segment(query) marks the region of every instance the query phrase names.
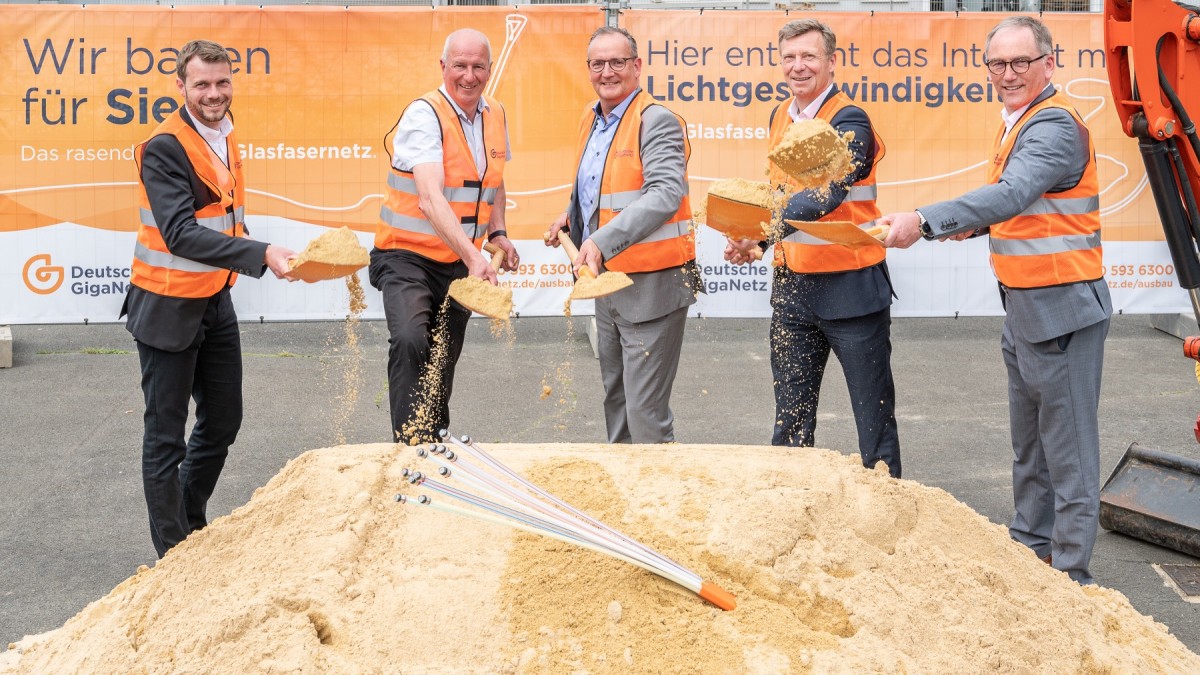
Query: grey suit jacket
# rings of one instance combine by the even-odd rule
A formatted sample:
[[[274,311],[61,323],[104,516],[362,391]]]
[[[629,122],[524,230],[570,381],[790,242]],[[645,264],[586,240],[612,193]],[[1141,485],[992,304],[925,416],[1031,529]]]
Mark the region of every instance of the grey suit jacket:
[[[920,208],[934,235],[939,237],[988,227],[1016,216],[1044,194],[1069,189],[1079,182],[1089,160],[1089,130],[1064,110],[1052,108],[1037,112],[1021,129],[998,182],[980,187],[957,198]],[[1028,289],[1003,288],[1005,307],[1012,327],[1031,342],[1040,342],[1064,335],[1107,319],[1111,314],[1111,301],[1106,280],[1099,280],[1052,287]],[[1049,84],[1030,106],[1059,93]]]
[[[598,215],[594,214],[586,224],[592,240],[607,261],[655,231],[675,213],[689,189],[686,179],[685,129],[682,120],[664,106],[654,104],[643,112],[640,134],[640,151],[644,180],[639,197],[602,228],[598,228]],[[697,267],[693,261],[687,265],[654,272],[629,274],[634,285],[600,300],[609,303],[613,311],[634,322],[652,321],[680,308],[694,304],[696,291],[702,288]],[[578,245],[582,242],[581,216],[576,187],[572,186],[568,213],[571,238]],[[649,96],[640,88],[635,96]],[[620,124],[626,124],[629,116],[621,118]]]

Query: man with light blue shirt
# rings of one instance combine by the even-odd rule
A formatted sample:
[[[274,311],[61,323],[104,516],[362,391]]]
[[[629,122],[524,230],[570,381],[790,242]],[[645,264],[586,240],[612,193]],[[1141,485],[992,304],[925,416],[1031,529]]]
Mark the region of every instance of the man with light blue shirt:
[[[687,313],[701,284],[696,264],[686,168],[690,150],[683,121],[639,87],[641,61],[634,38],[622,28],[602,27],[592,34],[587,51],[587,63],[598,100],[584,111],[580,126],[575,180],[568,209],[549,227],[548,245],[558,246],[557,232],[565,228],[579,249],[575,272],[586,266],[598,275],[604,269],[627,273],[634,285],[596,300],[597,345],[605,394],[604,408],[609,443],[657,443],[674,441],[673,422],[669,401],[678,365]]]
[[[503,106],[483,93],[491,73],[491,53],[489,39],[477,30],[461,29],[447,37],[441,60],[443,85],[408,104],[396,125],[385,202],[381,210],[369,271],[370,284],[381,291],[389,333],[388,385],[393,440],[412,444],[437,440],[437,430],[449,427],[449,404],[455,367],[462,348],[470,311],[447,296],[450,282],[470,275],[497,284],[497,275],[479,249],[485,237],[505,252],[505,268],[515,272],[520,258],[505,231],[505,191],[502,171],[511,155]]]

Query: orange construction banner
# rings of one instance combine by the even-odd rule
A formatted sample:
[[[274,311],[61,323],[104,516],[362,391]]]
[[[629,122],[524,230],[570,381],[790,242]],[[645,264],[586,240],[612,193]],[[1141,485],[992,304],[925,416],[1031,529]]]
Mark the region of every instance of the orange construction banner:
[[[508,230],[522,251],[521,270],[501,277],[522,315],[560,314],[572,280],[562,251],[543,247],[540,234],[566,206],[574,173],[578,119],[594,95],[585,63],[588,36],[606,21],[598,7],[196,7],[0,5],[0,75],[0,323],[116,321],[128,278],[137,221],[134,146],[180,104],[174,76],[177,51],[188,39],[209,38],[228,48],[234,65],[233,113],[245,162],[251,236],[298,250],[328,227],[348,225],[369,247],[383,198],[390,148],[386,135],[410,101],[442,83],[438,62],[446,35],[460,27],[478,28],[492,40],[493,70],[486,90],[506,107],[513,157],[505,172]],[[621,13],[620,23],[638,39],[644,89],[686,119],[693,152],[689,169],[693,204],[717,177],[764,178],[768,116],[790,96],[779,68],[775,33],[788,19],[817,17],[839,34],[836,82],[871,115],[889,150],[879,170],[880,202],[885,211],[908,209],[956,195],[982,183],[1001,109],[983,68],[983,41],[999,14],[940,14],[634,10]],[[1117,309],[1136,312],[1185,311],[1191,305],[1175,281],[1135,142],[1120,132],[1105,77],[1101,15],[1051,14],[1043,16],[1055,36],[1056,81],[1093,130],[1100,166],[1106,266]],[[983,240],[958,244],[926,244],[888,254],[899,296],[896,315],[1000,314]],[[693,312],[719,316],[759,316],[768,314],[769,270],[763,263],[735,269],[722,262],[723,237],[702,226],[696,232],[707,292]],[[330,319],[345,316],[345,290],[337,284],[287,284],[269,279],[242,283],[234,290],[240,313],[272,319]],[[368,289],[366,318],[382,317],[379,295]]]

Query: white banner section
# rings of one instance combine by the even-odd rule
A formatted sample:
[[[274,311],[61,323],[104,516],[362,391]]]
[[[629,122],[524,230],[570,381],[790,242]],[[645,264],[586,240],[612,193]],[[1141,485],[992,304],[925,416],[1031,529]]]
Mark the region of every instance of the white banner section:
[[[128,283],[135,234],[101,230],[68,223],[0,235],[0,324],[116,322]],[[910,249],[890,251],[888,262],[897,296],[893,316],[1002,315],[996,282],[988,264],[986,237],[962,242],[919,242]],[[1104,244],[1105,273],[1113,296],[1114,310],[1127,313],[1191,313],[1187,292],[1179,287],[1169,253],[1164,242],[1117,242]],[[692,308],[692,315],[719,317],[764,317],[770,314],[769,298],[772,273],[770,259],[747,266],[733,266],[723,261],[724,236],[703,226],[697,231],[698,257],[706,292]],[[269,272],[261,279],[241,278],[233,290],[239,316],[246,321],[342,320],[349,311],[349,292],[343,280],[311,283],[277,281]],[[515,310],[522,316],[561,316],[572,284],[565,252],[544,246],[540,241],[518,240],[522,263],[518,273],[500,275],[501,283],[513,290]],[[254,237],[299,250],[325,230],[321,227],[275,217],[250,217],[248,225]],[[363,319],[383,318],[381,294],[369,287],[365,268],[358,273],[367,297]],[[572,314],[591,314],[591,302],[574,304]],[[364,247],[371,248],[373,234],[356,233]]]

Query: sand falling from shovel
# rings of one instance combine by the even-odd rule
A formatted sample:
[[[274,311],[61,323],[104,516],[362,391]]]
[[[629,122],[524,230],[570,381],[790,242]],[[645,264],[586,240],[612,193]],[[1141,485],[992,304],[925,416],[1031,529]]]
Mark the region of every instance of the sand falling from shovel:
[[[780,142],[768,155],[769,161],[793,179],[799,189],[825,189],[830,183],[843,179],[850,173],[853,156],[849,149],[849,142],[854,139],[854,134],[839,135],[824,119],[801,120],[789,125]]]
[[[449,325],[450,297],[446,296],[436,315],[434,329],[431,334],[430,355],[424,371],[417,385],[418,395],[411,419],[405,422],[402,428],[398,430],[399,441],[408,445],[416,445],[427,440],[419,437],[423,431],[433,426],[439,414],[438,403],[444,396],[445,384],[444,378],[449,359]]]
[[[366,301],[358,273],[346,276],[346,290],[349,294],[349,312],[342,326],[342,335],[346,349],[346,357],[342,360],[340,392],[337,397],[338,404],[334,425],[337,444],[347,443],[347,429],[356,403],[359,399],[359,384],[362,379],[362,348],[359,344],[359,325],[363,310],[367,307]]]

